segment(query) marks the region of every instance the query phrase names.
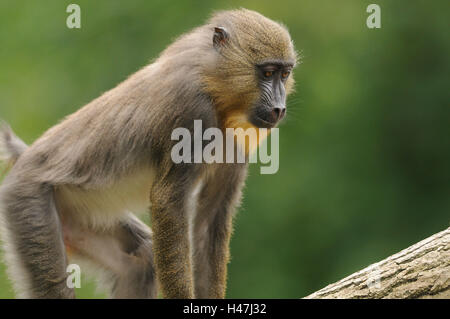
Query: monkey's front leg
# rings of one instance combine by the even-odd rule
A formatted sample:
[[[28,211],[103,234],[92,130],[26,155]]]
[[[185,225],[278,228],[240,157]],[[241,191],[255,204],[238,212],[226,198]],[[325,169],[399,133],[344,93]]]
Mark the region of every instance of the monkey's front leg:
[[[194,230],[194,243],[195,247],[193,260],[194,262],[195,294],[197,298],[225,298],[227,274],[227,265],[229,258],[229,244],[232,227],[232,215],[230,210],[222,207],[211,211],[214,215],[212,219],[197,220]]]
[[[153,245],[154,259],[156,275],[160,285],[163,297],[168,298],[186,299],[194,297],[193,288],[192,272],[190,258],[190,248],[188,230],[188,219],[185,204],[187,196],[186,186],[175,181],[160,181],[152,188],[151,197],[151,212],[153,235]]]
[[[217,173],[213,179],[206,181],[198,199],[197,213],[194,221],[193,236],[194,252],[193,256],[194,266],[195,294],[197,298],[225,298],[227,275],[227,266],[229,259],[229,244],[232,231],[232,220],[236,207],[239,203],[241,196],[241,191],[246,174],[246,166],[237,164],[227,169]]]

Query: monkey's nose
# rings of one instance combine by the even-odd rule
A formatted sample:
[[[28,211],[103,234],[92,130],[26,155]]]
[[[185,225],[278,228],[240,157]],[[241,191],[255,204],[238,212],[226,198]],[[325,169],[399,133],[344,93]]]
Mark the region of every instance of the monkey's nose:
[[[282,120],[280,119],[284,118],[286,112],[286,108],[284,107],[274,107],[273,111],[273,115],[276,120],[277,121]]]

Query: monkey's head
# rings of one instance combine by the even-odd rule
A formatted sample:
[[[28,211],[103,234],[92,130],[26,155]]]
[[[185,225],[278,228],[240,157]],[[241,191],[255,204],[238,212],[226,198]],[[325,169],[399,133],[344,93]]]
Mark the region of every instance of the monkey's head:
[[[204,77],[207,89],[215,102],[219,117],[225,127],[240,127],[273,128],[283,119],[286,113],[286,97],[292,91],[294,83],[292,72],[297,60],[297,56],[290,35],[284,26],[269,19],[256,12],[244,9],[221,12],[212,17],[207,27],[210,32],[211,63],[209,65],[214,67],[206,68]]]

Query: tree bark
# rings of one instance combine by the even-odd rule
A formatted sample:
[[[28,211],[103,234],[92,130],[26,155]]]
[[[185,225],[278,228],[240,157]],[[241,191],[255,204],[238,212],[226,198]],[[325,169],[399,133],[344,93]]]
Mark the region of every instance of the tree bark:
[[[372,299],[387,298],[450,298],[450,228],[449,228],[428,238],[381,261],[370,266],[320,290],[306,297],[307,299],[328,298],[368,298]]]

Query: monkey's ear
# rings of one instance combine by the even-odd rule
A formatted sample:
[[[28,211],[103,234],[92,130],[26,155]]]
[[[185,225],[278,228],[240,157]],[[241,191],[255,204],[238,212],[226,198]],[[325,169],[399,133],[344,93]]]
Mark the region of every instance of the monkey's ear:
[[[223,46],[227,43],[229,37],[227,32],[225,28],[221,27],[215,27],[214,30],[213,40],[213,44],[215,48],[219,48]]]

